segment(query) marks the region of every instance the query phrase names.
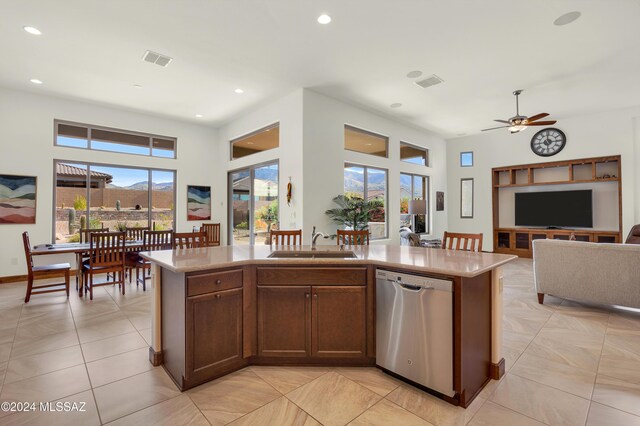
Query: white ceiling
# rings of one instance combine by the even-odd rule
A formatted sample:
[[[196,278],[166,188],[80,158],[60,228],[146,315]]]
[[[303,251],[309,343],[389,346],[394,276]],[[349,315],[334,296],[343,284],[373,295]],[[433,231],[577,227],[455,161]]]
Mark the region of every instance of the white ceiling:
[[[303,86],[431,130],[445,137],[474,133],[493,124],[492,119],[514,116],[513,89],[524,89],[520,111],[528,116],[543,111],[560,120],[564,117],[640,104],[640,0],[268,0],[31,0],[3,1],[0,23],[0,86],[83,99],[218,126],[250,109]],[[405,76],[411,70],[422,70],[425,75],[438,74],[446,83],[423,90]],[[143,62],[140,58],[147,49],[175,58],[167,68]],[[559,15],[575,10],[583,12],[579,20],[561,28],[552,24]],[[325,27],[315,21],[322,12],[330,14],[334,21]],[[43,36],[32,36],[21,29],[27,24],[41,29]],[[35,77],[45,82],[37,87],[28,81]],[[237,86],[246,91],[241,95],[233,93]],[[400,102],[403,107],[391,109],[389,104]]]

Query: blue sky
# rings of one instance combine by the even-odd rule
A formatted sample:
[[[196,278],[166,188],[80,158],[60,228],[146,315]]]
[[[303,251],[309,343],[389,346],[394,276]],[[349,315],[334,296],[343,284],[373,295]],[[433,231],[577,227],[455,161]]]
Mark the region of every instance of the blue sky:
[[[116,167],[96,166],[92,166],[91,171],[105,173],[113,176],[112,184],[121,187],[126,187],[134,184],[140,182],[148,181],[148,174],[147,170]],[[156,170],[152,170],[152,183],[162,183],[173,182],[173,172],[162,171]],[[66,164],[86,170],[87,166],[83,164],[65,163]]]

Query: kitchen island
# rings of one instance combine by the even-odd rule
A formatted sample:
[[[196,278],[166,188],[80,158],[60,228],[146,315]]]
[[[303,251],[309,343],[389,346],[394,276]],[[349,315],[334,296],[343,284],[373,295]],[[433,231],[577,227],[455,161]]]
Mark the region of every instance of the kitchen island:
[[[453,396],[438,395],[454,404],[468,406],[490,379],[499,379],[504,372],[504,360],[501,355],[502,303],[502,266],[516,256],[399,246],[373,245],[343,249],[337,246],[299,247],[229,246],[141,253],[142,257],[152,262],[153,297],[151,363],[163,366],[182,391],[252,364],[271,365],[335,365],[376,366],[376,269],[452,281],[453,291],[452,327],[453,333]]]

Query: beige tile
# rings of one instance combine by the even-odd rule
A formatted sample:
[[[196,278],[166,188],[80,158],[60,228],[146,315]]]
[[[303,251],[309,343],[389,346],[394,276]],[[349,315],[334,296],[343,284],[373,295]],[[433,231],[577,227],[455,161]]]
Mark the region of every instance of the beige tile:
[[[245,369],[200,386],[187,392],[189,396],[213,426],[226,424],[280,397],[282,395],[250,370]]]
[[[285,394],[311,381],[328,372],[334,369],[330,367],[315,367],[261,366],[253,366],[249,369],[281,393]]]
[[[139,314],[135,315],[127,315],[127,317],[132,324],[137,330],[146,329],[150,328],[151,324],[151,318],[150,314]]]
[[[84,362],[79,345],[20,358],[14,358],[9,361],[5,378],[5,384],[15,382],[36,376],[82,364],[84,364]]]
[[[47,320],[47,319],[35,321],[23,322],[18,325],[15,339],[20,340],[33,339],[53,334],[71,331],[75,331],[75,324],[73,318],[68,317],[63,319],[53,320]]]
[[[478,396],[484,399],[489,399],[501,383],[505,376],[504,376],[499,380],[489,380],[489,381],[482,390]]]
[[[590,408],[586,425],[589,426],[640,426],[640,417],[635,416],[595,402],[592,402]]]
[[[12,323],[6,324],[0,324],[0,344],[12,343],[14,341],[16,332],[17,326]]]
[[[414,414],[431,423],[438,426],[461,425],[465,425],[473,416],[486,400],[477,396],[467,409],[455,406],[420,390],[406,385],[402,385],[389,394],[386,398],[391,401]]]
[[[335,372],[330,372],[307,384],[302,386],[285,396],[324,425],[343,425],[354,419],[382,398],[381,396]]]
[[[84,364],[72,367],[37,376],[20,381],[4,385],[0,394],[0,400],[5,401],[52,401],[82,392],[86,390],[91,389]]]
[[[342,367],[340,368],[336,368],[336,372],[382,396],[385,396],[398,387],[402,382],[384,373],[380,370],[376,368],[358,367]]]
[[[535,334],[520,333],[512,331],[505,330],[503,333],[503,346],[512,349],[512,350],[521,352],[525,350],[528,345],[534,340]]]
[[[152,339],[151,332],[151,328],[146,329],[138,330],[139,333],[147,343],[150,347],[152,344]]]
[[[92,342],[81,344],[82,351],[86,362],[91,362],[100,359],[123,353],[142,348],[148,348],[148,345],[138,332],[132,332],[125,334],[116,336]]]
[[[610,315],[608,325],[608,332],[612,332],[620,334],[627,332],[636,333],[640,333],[640,313],[630,312],[615,312]]]
[[[611,332],[608,332],[605,338],[605,345],[611,347],[627,352],[632,353],[636,355],[640,355],[640,330],[636,333],[624,333],[618,334],[615,330]]]
[[[161,367],[150,371],[99,387],[93,390],[102,422],[106,423],[140,410],[180,395],[179,391]]]
[[[0,344],[0,362],[6,362],[10,357],[11,350],[13,345],[14,344],[10,342],[8,343]]]
[[[640,383],[640,355],[628,349],[623,345],[612,345],[610,340],[604,345],[599,365],[598,373],[608,376],[613,377],[634,383]]]
[[[153,365],[149,361],[148,348],[142,348],[128,352],[91,362],[86,364],[92,386],[94,388],[153,369]]]
[[[183,426],[209,426],[209,424],[203,415],[187,395],[184,394],[155,405],[149,407],[109,423],[108,426],[137,426],[141,425],[170,426],[178,425]]]
[[[549,321],[545,324],[545,328],[554,328],[572,330],[593,334],[602,335],[606,332],[609,317],[609,313],[576,312],[564,311],[554,313],[549,319]]]
[[[598,375],[595,386],[592,399],[597,402],[636,415],[640,416],[640,384],[636,384],[613,378],[601,375]]]
[[[2,419],[2,424],[8,426],[28,425],[31,426],[84,426],[101,425],[93,396],[92,391],[86,391],[81,393],[60,399],[54,402],[54,404],[60,403],[67,406],[70,410],[66,411],[44,411],[26,412],[13,414],[6,418]],[[53,408],[57,408],[56,404]]]
[[[490,399],[496,403],[527,416],[548,424],[583,425],[586,419],[590,401],[545,385],[510,374],[508,374]]]
[[[294,425],[305,426],[322,426],[318,422],[286,398],[281,397],[229,424],[235,426],[251,426],[255,425],[268,426]]]
[[[527,348],[527,353],[543,358],[545,358],[579,368],[592,371],[597,371],[599,360],[603,345],[604,337],[575,331],[558,329],[542,329],[533,341]]]
[[[4,309],[0,309],[0,323],[8,325],[11,324],[17,325],[17,323],[20,317],[22,309],[22,306],[17,306],[13,307]]]
[[[550,313],[546,312],[538,312],[521,309],[513,309],[505,308],[503,318],[503,327],[505,331],[515,332],[525,334],[536,334],[544,325],[550,317]]]
[[[468,424],[470,426],[495,426],[499,425],[518,426],[541,426],[545,424],[489,401],[487,401],[477,412]]]
[[[41,337],[16,341],[13,346],[11,354],[11,358],[17,358],[51,351],[77,345],[79,344],[78,338],[76,330],[49,335]]]
[[[590,399],[593,390],[596,373],[595,371],[584,370],[545,358],[541,358],[534,355],[527,354],[526,350],[510,371],[510,373],[529,379],[581,397],[586,399]]]
[[[136,331],[130,321],[126,317],[122,319],[104,320],[97,322],[91,322],[90,325],[83,324],[78,326],[77,332],[81,343],[85,343],[103,339]]]
[[[382,399],[372,407],[348,424],[351,426],[383,426],[390,425],[415,426],[433,426],[432,424],[391,402],[386,399]]]

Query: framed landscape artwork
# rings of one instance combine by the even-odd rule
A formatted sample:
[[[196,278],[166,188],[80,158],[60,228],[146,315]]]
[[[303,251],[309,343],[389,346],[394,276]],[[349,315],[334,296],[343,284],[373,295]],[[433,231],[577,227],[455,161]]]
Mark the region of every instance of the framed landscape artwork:
[[[36,206],[36,187],[37,177],[12,175],[0,175],[0,224],[35,224]]]
[[[190,221],[211,220],[211,186],[197,186],[187,185],[187,220]]]

